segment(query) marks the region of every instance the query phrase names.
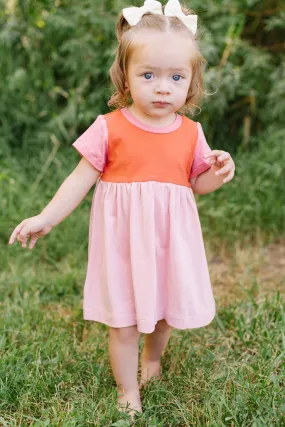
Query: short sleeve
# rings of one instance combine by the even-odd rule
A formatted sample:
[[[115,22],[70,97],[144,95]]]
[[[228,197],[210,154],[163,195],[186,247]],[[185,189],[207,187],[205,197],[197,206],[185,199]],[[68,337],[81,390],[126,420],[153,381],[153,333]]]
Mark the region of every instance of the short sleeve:
[[[195,152],[194,159],[193,161],[189,179],[196,177],[210,168],[212,166],[208,164],[206,160],[203,156],[209,152],[211,151],[211,149],[208,144],[204,135],[201,124],[197,121],[198,133],[198,139]]]
[[[97,119],[93,122],[89,128],[72,144],[75,149],[84,157],[97,169],[102,173],[107,161],[108,135],[107,124],[105,119],[103,115],[98,115]]]

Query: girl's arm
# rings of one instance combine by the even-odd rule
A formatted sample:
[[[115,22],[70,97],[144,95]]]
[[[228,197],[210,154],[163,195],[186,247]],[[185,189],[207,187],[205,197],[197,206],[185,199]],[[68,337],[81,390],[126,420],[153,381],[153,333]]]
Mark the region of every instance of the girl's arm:
[[[224,177],[222,176],[217,176],[216,177],[215,172],[219,170],[220,168],[213,165],[211,168],[202,173],[197,177],[190,179],[191,184],[193,192],[200,195],[206,194],[214,191],[221,187],[224,183],[223,182]]]
[[[52,227],[56,226],[66,218],[80,203],[101,174],[101,172],[92,166],[90,162],[84,157],[83,157],[75,169],[64,181],[51,201],[43,210],[40,215],[44,219],[46,223]]]
[[[16,239],[22,244],[22,247],[26,247],[28,238],[31,237],[29,249],[33,248],[38,238],[47,234],[58,224],[70,214],[78,205],[98,178],[101,172],[93,166],[83,157],[75,169],[65,180],[49,204],[44,209],[41,214],[24,220],[15,228],[9,240],[9,244],[13,244]]]
[[[212,150],[205,154],[203,158],[208,159],[209,164],[212,164],[211,168],[200,174],[195,182],[191,183],[194,192],[198,194],[206,194],[210,192],[214,191],[221,187],[224,183],[229,182],[234,176],[235,168],[235,164],[230,154],[222,150]]]
[[[221,187],[224,183],[229,181],[234,177],[235,165],[230,153],[220,150],[211,150],[206,140],[201,124],[197,121],[198,133],[198,139],[190,175],[190,181],[193,192],[201,195],[209,193],[214,191]]]

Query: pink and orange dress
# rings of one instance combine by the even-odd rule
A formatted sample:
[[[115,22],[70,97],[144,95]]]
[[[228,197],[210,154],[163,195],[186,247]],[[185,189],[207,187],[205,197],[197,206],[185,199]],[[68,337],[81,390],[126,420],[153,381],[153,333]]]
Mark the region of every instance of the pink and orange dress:
[[[170,326],[179,329],[198,328],[209,324],[215,316],[215,301],[213,295],[197,206],[189,179],[197,176],[211,167],[202,156],[211,150],[205,139],[201,125],[178,113],[173,124],[163,127],[152,127],[137,120],[127,107],[97,117],[88,129],[72,144],[101,174],[94,191],[90,219],[87,274],[84,287],[83,310],[84,319],[103,323],[112,327],[124,327],[135,325],[141,333],[152,333],[158,320],[165,319]]]

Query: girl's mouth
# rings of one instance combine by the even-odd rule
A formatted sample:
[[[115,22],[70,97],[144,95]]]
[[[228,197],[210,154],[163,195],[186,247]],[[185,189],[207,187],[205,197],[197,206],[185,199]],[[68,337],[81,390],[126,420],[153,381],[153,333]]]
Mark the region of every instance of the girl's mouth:
[[[165,106],[169,105],[169,103],[163,102],[153,102],[154,105],[158,107],[167,107]]]

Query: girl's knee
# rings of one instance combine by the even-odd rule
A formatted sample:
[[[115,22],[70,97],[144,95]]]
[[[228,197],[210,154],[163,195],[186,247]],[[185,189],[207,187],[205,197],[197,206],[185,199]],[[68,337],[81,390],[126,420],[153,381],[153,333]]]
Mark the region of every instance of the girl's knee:
[[[132,343],[139,340],[140,334],[140,333],[137,328],[137,325],[134,325],[134,326],[118,328],[109,327],[109,332],[110,338],[125,344],[128,343]]]

